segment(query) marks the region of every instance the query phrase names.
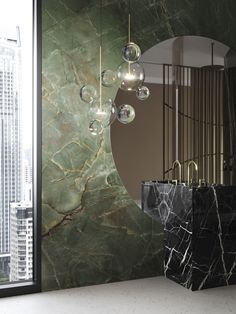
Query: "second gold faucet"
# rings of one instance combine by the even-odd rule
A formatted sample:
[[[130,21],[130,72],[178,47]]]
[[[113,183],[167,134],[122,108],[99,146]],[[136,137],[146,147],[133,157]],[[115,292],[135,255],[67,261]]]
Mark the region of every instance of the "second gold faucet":
[[[193,160],[192,160],[188,163],[187,170],[187,182],[189,186],[190,182],[190,166],[193,165],[194,165],[196,173],[198,171],[198,167],[195,161]]]

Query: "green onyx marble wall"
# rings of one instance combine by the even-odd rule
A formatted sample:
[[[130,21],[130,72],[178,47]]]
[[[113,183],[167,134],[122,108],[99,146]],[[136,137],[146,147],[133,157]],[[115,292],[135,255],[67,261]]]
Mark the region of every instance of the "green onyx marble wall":
[[[160,275],[163,273],[162,264],[162,248],[163,230],[161,226],[154,222],[139,209],[130,198],[121,182],[113,161],[108,128],[101,136],[92,137],[88,129],[88,105],[80,101],[79,90],[85,84],[98,85],[99,41],[100,28],[99,1],[91,0],[42,0],[42,29],[43,49],[42,53],[43,63],[42,75],[43,115],[43,143],[42,240],[42,280],[43,290],[59,289]],[[236,49],[236,0],[131,0],[132,22],[132,39],[138,43],[144,51],[159,42],[174,36],[187,35],[199,35],[216,39]],[[114,69],[122,62],[120,50],[126,41],[127,25],[127,1],[111,0],[103,0],[102,21],[103,55],[103,69]],[[103,90],[105,95],[115,98],[117,87]]]

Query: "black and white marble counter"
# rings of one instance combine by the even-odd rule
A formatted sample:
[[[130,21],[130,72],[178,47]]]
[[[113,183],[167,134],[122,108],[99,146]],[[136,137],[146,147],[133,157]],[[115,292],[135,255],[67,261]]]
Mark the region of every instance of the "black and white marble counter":
[[[181,185],[166,184],[157,182],[144,182],[142,186],[142,206],[144,211],[154,219],[163,223],[165,232],[164,237],[164,271],[166,277],[173,280],[187,288],[194,290],[199,290],[214,287],[228,285],[236,283],[236,186],[224,186],[192,187]]]

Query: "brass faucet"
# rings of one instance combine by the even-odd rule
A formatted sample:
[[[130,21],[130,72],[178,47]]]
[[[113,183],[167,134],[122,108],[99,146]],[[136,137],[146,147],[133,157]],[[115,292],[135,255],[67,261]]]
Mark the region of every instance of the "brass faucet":
[[[192,160],[188,163],[187,170],[187,182],[189,186],[190,182],[190,166],[193,165],[194,165],[196,173],[198,171],[198,167],[195,161],[193,160]]]
[[[179,168],[179,182],[180,184],[182,179],[181,176],[181,168],[182,168],[181,164],[179,160],[175,160],[172,165],[172,170],[174,170],[176,164]]]

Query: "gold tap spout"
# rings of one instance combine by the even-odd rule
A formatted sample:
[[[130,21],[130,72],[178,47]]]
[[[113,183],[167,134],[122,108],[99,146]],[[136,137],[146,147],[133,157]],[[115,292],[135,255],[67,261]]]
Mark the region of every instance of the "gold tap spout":
[[[179,182],[180,184],[182,180],[181,175],[181,171],[182,167],[180,161],[179,160],[175,160],[172,165],[172,172],[177,164],[178,168],[179,166]]]
[[[197,172],[198,171],[198,167],[195,161],[193,160],[192,160],[188,163],[187,170],[187,178],[188,176],[187,181],[189,186],[190,182],[190,166],[193,165],[194,165],[195,171]]]

